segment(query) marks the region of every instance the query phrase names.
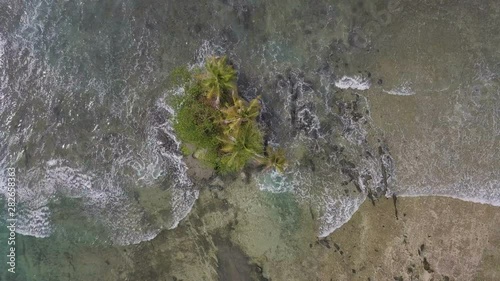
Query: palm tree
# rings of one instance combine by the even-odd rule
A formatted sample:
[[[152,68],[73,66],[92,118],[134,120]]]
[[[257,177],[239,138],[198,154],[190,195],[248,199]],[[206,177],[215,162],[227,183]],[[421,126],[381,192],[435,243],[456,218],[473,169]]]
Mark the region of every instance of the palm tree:
[[[266,154],[268,154],[264,157],[257,157],[256,159],[259,164],[264,165],[266,170],[267,169],[274,168],[277,172],[283,173],[286,168],[287,168],[288,164],[285,157],[285,153],[283,149],[275,149],[268,146],[266,150]]]
[[[223,117],[221,121],[224,125],[227,125],[227,129],[223,132],[226,134],[230,134],[232,133],[237,134],[242,124],[253,121],[259,116],[261,107],[260,104],[260,97],[255,98],[249,103],[240,98],[233,94],[233,105],[219,110],[223,113]]]
[[[221,161],[227,171],[236,171],[242,169],[251,158],[262,158],[263,137],[261,132],[254,123],[246,123],[239,129],[237,133],[233,132],[233,134],[227,135],[223,138],[220,139],[222,146],[220,150],[225,154],[221,157]]]
[[[236,77],[236,72],[233,67],[227,64],[227,59],[224,55],[224,57],[212,57],[208,59],[205,66],[206,72],[202,75],[201,79],[201,83],[204,88],[206,92],[206,98],[212,103],[214,107],[218,108],[221,100],[224,98],[224,93],[230,90],[235,91],[236,89],[236,85],[235,81]]]

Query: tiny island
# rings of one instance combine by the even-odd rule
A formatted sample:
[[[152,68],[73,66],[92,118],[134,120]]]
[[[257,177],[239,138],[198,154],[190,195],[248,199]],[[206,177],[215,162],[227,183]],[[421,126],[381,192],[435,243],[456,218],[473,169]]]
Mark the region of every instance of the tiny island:
[[[228,62],[227,57],[211,57],[207,59],[204,67],[191,70],[184,68],[175,69],[172,74],[172,81],[175,85],[183,87],[184,91],[182,95],[176,97],[174,101],[175,115],[173,127],[181,143],[181,150],[184,155],[192,155],[201,162],[213,169],[217,174],[226,174],[238,172],[247,167],[266,170],[273,169],[278,172],[283,173],[287,166],[284,150],[269,145],[265,145],[263,125],[258,122],[261,111],[261,100],[260,96],[248,101],[238,94],[237,82],[237,72]]]

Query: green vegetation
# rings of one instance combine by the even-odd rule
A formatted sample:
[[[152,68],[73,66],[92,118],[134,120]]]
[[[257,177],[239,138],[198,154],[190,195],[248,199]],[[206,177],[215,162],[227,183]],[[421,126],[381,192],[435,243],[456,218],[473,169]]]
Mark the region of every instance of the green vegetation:
[[[222,139],[220,139],[223,145],[220,150],[222,152],[221,163],[224,171],[237,171],[242,169],[246,164],[246,163],[252,159],[264,157],[261,156],[263,148],[263,137],[258,127],[253,123],[248,123],[229,135],[225,134]]]
[[[184,93],[175,100],[176,117],[174,124],[174,128],[179,138],[183,143],[182,149],[185,154],[189,152],[188,146],[194,147],[194,156],[210,166],[220,173],[229,173],[239,171],[249,164],[263,166],[267,169],[273,168],[282,173],[287,165],[283,150],[275,150],[264,146],[263,134],[257,119],[261,111],[260,96],[249,102],[241,98],[237,93],[236,80],[236,71],[227,62],[226,57],[213,57],[208,59],[204,69],[189,71],[185,69],[176,69],[171,76],[173,85],[184,87]]]
[[[266,169],[275,168],[278,172],[283,173],[286,168],[287,164],[284,151],[283,149],[275,149],[268,146],[267,149],[267,156],[262,158],[258,159],[259,163],[265,166]]]
[[[213,57],[208,59],[205,66],[206,70],[200,77],[200,82],[203,87],[205,94],[206,99],[212,103],[214,107],[218,108],[220,103],[221,99],[227,97],[227,92],[230,91],[234,94],[236,87],[236,72],[231,66],[227,64],[226,57],[219,58]]]

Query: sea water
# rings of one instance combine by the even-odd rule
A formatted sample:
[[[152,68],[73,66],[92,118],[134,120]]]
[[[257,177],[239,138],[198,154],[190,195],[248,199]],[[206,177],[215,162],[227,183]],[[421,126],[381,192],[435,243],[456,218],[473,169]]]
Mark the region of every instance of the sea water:
[[[97,243],[125,245],[153,239],[161,230],[175,227],[188,214],[201,189],[189,179],[171,123],[174,113],[167,98],[177,92],[168,85],[168,74],[176,66],[201,66],[206,56],[226,54],[238,70],[241,94],[248,99],[261,95],[265,105],[263,119],[270,126],[269,143],[286,149],[291,165],[284,175],[265,173],[254,175],[258,187],[255,191],[291,195],[302,204],[311,204],[318,214],[318,236],[326,236],[347,221],[368,197],[438,195],[500,206],[500,144],[500,104],[498,39],[500,20],[492,11],[499,6],[491,0],[472,7],[466,0],[454,5],[419,4],[407,1],[316,2],[312,4],[299,1],[214,1],[201,4],[197,1],[31,1],[24,2],[0,1],[0,168],[16,167],[18,171],[18,233],[39,238],[56,236],[89,244]],[[0,194],[6,193],[5,179],[0,177]],[[435,19],[424,11],[437,10]],[[154,203],[154,198],[162,198],[161,204]]]

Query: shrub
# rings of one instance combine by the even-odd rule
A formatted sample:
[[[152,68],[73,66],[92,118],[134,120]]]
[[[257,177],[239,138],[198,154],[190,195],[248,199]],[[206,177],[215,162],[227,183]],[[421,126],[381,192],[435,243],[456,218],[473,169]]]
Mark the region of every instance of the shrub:
[[[177,86],[175,87],[183,86],[187,84],[191,81],[192,76],[188,69],[185,67],[178,67],[173,70],[170,74],[170,82],[172,86]]]
[[[221,117],[221,113],[217,110],[198,100],[201,94],[199,85],[194,84],[189,87],[184,95],[176,101],[176,117],[173,127],[177,135],[182,142],[188,143],[193,145],[198,149],[202,148],[207,150],[205,161],[215,168],[218,151],[220,144],[218,137],[221,133],[221,128],[217,123]]]

